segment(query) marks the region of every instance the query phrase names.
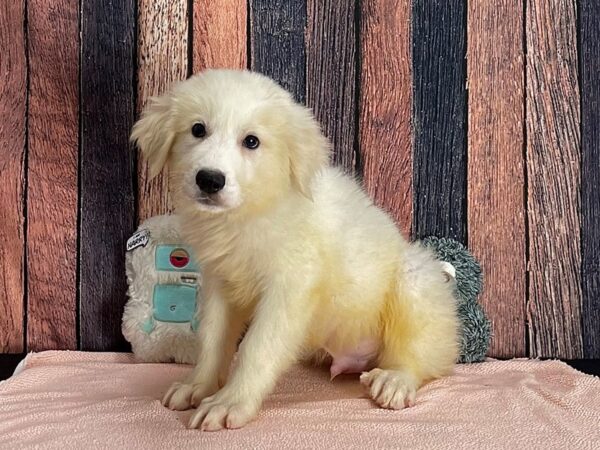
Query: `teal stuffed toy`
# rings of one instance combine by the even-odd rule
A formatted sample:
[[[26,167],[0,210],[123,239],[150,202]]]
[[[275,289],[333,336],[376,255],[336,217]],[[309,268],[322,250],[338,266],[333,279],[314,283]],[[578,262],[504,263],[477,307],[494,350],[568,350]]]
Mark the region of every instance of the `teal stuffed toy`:
[[[162,362],[195,363],[198,347],[197,333],[199,312],[202,300],[201,285],[202,281],[200,269],[195,263],[191,250],[183,241],[180,235],[178,218],[174,215],[154,216],[143,222],[135,233],[128,241],[125,255],[129,297],[125,307],[122,322],[122,331],[124,336],[131,344],[133,353],[142,361],[151,362]]]
[[[448,238],[426,237],[422,242],[424,246],[432,250],[437,255],[438,259],[452,265],[455,272],[454,277],[456,281],[455,294],[457,301],[458,315],[462,325],[461,333],[459,363],[470,363],[484,360],[489,347],[492,332],[490,322],[485,315],[481,306],[477,301],[477,297],[481,293],[483,284],[481,267],[472,254],[460,243]]]

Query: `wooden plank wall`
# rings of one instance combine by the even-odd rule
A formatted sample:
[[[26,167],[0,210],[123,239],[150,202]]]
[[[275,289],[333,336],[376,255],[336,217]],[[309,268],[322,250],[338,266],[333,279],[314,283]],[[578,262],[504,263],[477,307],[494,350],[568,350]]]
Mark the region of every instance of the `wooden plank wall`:
[[[543,2],[527,0],[525,22],[527,64],[526,77],[526,123],[527,143],[526,154],[528,185],[529,273],[529,306],[528,311],[530,352],[532,356],[550,356],[558,354],[568,358],[582,358],[581,310],[580,191],[580,144],[579,95],[577,73],[576,4],[574,0],[550,0]]]
[[[350,173],[354,173],[357,167],[356,128],[356,82],[357,50],[356,5],[353,0],[342,0],[335,2],[324,2],[317,0],[307,0],[306,52],[306,104],[312,108],[325,134],[331,141],[333,150],[332,161]]]
[[[27,93],[27,70],[26,43],[23,25],[25,18],[25,0],[0,3],[0,70],[3,75],[3,81],[0,85],[0,144],[2,151],[0,163],[0,239],[2,243],[0,247],[0,268],[2,272],[0,279],[0,353],[15,353],[24,351],[25,251],[25,217],[24,212],[25,180]]]
[[[305,34],[307,15],[306,0],[249,0],[250,26],[250,48],[251,54],[250,65],[251,69],[265,74],[276,80],[286,89],[291,92],[296,100],[300,102],[305,102],[306,96],[306,57]]]
[[[138,115],[151,97],[159,95],[169,88],[172,83],[186,78],[189,72],[188,51],[189,20],[188,1],[184,0],[139,0],[137,14],[138,37],[137,48],[137,100],[136,111]],[[148,165],[138,155],[138,215],[141,220],[162,213],[172,212],[173,208],[172,201],[170,197],[167,170],[151,180],[148,171]]]
[[[76,276],[77,272],[77,238],[79,107],[79,11],[76,3],[68,0],[28,0],[29,103],[28,126],[27,259],[27,348],[31,350],[77,348],[76,318],[77,308]]]
[[[413,217],[413,185],[412,181],[413,163],[411,126],[412,92],[412,76],[410,38],[410,0],[385,2],[365,0],[361,3],[360,18],[360,48],[359,119],[358,130],[359,156],[366,189],[377,204],[393,215],[405,236],[410,236]]]
[[[80,252],[79,284],[80,294],[80,347],[85,350],[123,349],[126,345],[121,333],[121,321],[126,289],[124,250],[126,241],[134,229],[136,217],[134,181],[135,177],[134,152],[127,142],[134,118],[135,96],[135,6],[133,0],[108,3],[98,0],[82,0],[81,19],[82,58],[81,85],[80,223],[79,230]]]
[[[526,256],[524,147],[525,143],[524,116],[524,88],[523,3],[508,1],[492,3],[487,0],[469,1],[468,20],[467,80],[468,90],[468,115],[469,119],[467,180],[468,190],[468,242],[473,252],[481,262],[487,284],[481,301],[492,320],[494,334],[492,354],[504,357],[526,355],[526,324],[524,320],[526,303]]]
[[[466,189],[467,163],[466,132],[467,103],[465,58],[466,52],[466,2],[459,0],[412,0],[412,22],[413,112],[414,129],[413,140],[413,175],[414,197],[413,234],[417,239],[432,235],[448,236],[466,244]]]
[[[405,235],[420,238],[431,234],[452,237],[468,244],[483,264],[486,289],[481,299],[495,329],[490,355],[504,357],[519,356],[600,357],[600,11],[593,0],[508,1],[460,0],[290,0],[127,0],[108,4],[99,0],[18,0],[0,5],[0,68],[5,77],[0,89],[0,230],[0,353],[59,348],[95,350],[126,349],[119,327],[125,295],[124,242],[141,219],[173,210],[166,173],[150,181],[146,165],[127,141],[131,125],[150,97],[164,92],[172,84],[208,67],[249,68],[271,76],[312,109],[332,143],[332,161],[361,179],[375,202],[391,214]]]
[[[244,69],[248,67],[247,24],[248,19],[247,0],[195,0],[193,4],[193,46],[191,51],[193,72],[196,73],[207,68],[225,68]]]
[[[581,47],[580,60],[581,122],[581,208],[582,310],[583,357],[588,358],[600,358],[600,189],[600,71],[600,3],[595,0],[581,0],[579,7],[579,40]]]

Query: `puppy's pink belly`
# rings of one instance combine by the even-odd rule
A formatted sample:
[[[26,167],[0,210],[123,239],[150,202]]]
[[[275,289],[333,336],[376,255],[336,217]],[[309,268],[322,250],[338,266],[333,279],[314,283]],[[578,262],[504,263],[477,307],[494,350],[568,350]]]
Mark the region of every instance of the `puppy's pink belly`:
[[[366,340],[359,343],[355,348],[340,352],[334,352],[327,350],[332,355],[332,363],[330,368],[331,380],[341,373],[360,373],[372,369],[378,352],[378,345],[376,341],[372,340]]]

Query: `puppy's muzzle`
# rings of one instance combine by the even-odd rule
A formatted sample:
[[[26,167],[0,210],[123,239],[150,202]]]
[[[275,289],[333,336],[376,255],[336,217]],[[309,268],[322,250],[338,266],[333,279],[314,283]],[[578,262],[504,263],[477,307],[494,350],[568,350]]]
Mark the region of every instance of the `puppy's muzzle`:
[[[204,169],[197,172],[196,177],[196,183],[201,191],[207,194],[214,194],[222,190],[225,185],[226,181],[226,177],[222,172],[215,170]]]

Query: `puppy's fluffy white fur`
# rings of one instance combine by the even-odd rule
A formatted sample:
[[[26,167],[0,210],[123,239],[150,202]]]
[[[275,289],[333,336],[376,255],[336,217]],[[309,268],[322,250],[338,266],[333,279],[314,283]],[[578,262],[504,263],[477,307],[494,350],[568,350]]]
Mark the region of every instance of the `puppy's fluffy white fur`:
[[[405,241],[390,218],[372,203],[355,181],[328,164],[328,144],[309,110],[295,103],[287,92],[265,76],[245,71],[210,70],[184,81],[163,96],[152,100],[131,134],[156,174],[168,163],[177,211],[182,217],[183,232],[201,262],[205,279],[205,298],[200,325],[200,353],[197,366],[185,381],[172,385],[162,402],[172,409],[181,410],[198,406],[189,426],[209,430],[241,427],[253,418],[280,375],[298,358],[333,356],[342,358],[368,347],[358,358],[369,359],[361,380],[377,405],[398,410],[413,403],[417,389],[426,381],[449,373],[457,356],[457,321],[451,283],[447,282],[439,262],[427,250]],[[195,175],[202,169],[220,171],[226,178],[224,189],[211,195],[199,191]],[[257,136],[261,144],[254,151],[243,146],[246,135]],[[195,123],[203,123],[207,134],[199,139],[190,132]],[[234,367],[229,368],[240,337],[247,327]]]

